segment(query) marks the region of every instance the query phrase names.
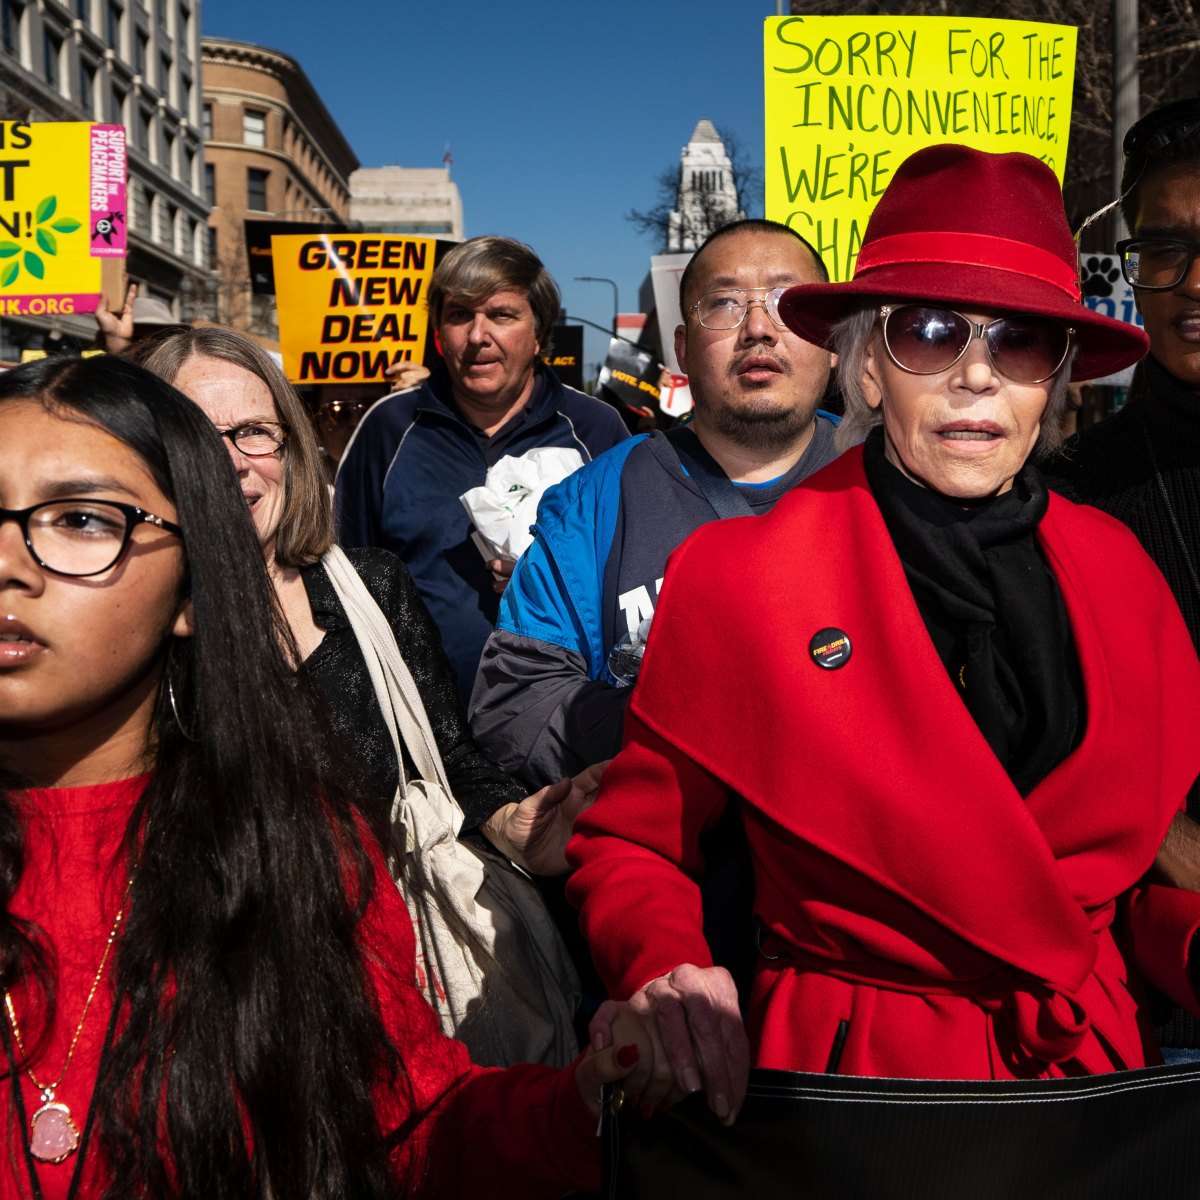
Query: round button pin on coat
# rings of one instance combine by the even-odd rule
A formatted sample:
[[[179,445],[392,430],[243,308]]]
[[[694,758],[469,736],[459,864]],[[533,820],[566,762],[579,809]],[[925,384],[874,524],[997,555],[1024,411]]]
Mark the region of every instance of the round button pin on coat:
[[[850,659],[852,651],[851,640],[844,631],[835,627],[826,627],[814,634],[809,643],[809,653],[815,663],[824,669],[831,670],[842,667]]]

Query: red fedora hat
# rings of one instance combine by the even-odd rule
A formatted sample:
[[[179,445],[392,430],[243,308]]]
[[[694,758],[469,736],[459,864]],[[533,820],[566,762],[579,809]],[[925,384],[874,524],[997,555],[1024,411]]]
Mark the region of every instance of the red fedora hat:
[[[962,308],[1030,313],[1056,318],[1071,328],[1079,350],[1071,373],[1074,380],[1098,378],[1134,364],[1148,349],[1148,338],[1138,327],[1094,313],[1081,303],[1076,246],[1066,218],[1058,181],[1050,167],[1023,153],[994,154],[946,143],[918,150],[899,166],[869,220],[852,281],[796,286],[784,293],[778,308],[788,327],[805,339],[825,346],[832,325],[868,300],[925,300]]]

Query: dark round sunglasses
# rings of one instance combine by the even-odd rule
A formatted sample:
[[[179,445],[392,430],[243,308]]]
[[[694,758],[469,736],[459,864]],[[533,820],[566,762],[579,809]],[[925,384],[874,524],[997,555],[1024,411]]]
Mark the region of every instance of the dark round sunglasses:
[[[940,373],[955,365],[965,354],[973,338],[982,339],[994,368],[1008,379],[1025,384],[1041,383],[1053,376],[1065,362],[1073,330],[1050,318],[1033,315],[1005,316],[986,323],[974,322],[955,310],[933,305],[882,305],[880,312],[885,349],[898,367],[911,373],[924,375]]]

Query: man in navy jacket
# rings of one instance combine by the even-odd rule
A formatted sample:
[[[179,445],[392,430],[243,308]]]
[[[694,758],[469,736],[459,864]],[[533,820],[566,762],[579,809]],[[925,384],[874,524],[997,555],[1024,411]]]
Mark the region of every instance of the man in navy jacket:
[[[521,456],[540,446],[575,448],[585,463],[629,436],[619,416],[610,406],[565,386],[542,363],[560,307],[560,295],[554,280],[530,248],[508,238],[489,236],[467,240],[447,254],[434,273],[427,298],[443,362],[423,385],[382,399],[362,420],[342,459],[336,481],[336,507],[342,544],[385,547],[404,559],[439,629],[464,700],[469,694],[483,646],[496,620],[500,594],[515,564],[499,560],[486,563],[470,537],[471,523],[458,497],[484,482],[488,469],[504,456]]]

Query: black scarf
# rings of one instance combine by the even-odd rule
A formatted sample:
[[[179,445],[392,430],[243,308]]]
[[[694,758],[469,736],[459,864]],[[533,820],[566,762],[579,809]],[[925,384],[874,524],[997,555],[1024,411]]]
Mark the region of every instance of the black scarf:
[[[865,443],[864,460],[868,480],[900,558],[928,633],[976,724],[1022,795],[1026,795],[1076,747],[1083,727],[1083,692],[1076,653],[1061,593],[1037,546],[1034,532],[1048,506],[1048,492],[1038,470],[1026,463],[1006,493],[968,506],[912,482],[885,458],[883,430],[874,430]]]

